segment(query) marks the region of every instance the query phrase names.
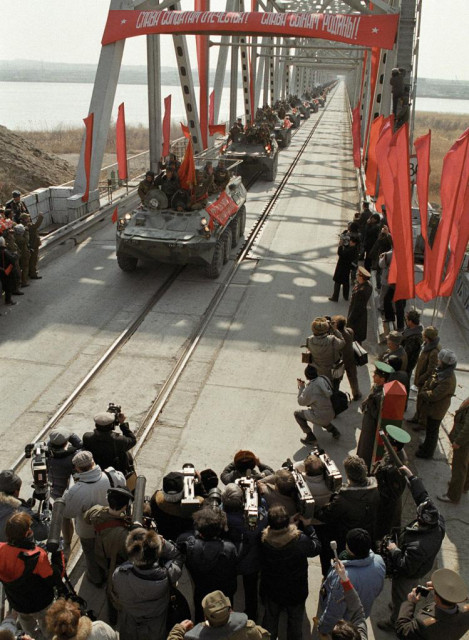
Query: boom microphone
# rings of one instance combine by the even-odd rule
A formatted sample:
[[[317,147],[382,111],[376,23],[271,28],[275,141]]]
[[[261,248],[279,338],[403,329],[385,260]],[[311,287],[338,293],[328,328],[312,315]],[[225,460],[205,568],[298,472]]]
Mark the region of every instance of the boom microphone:
[[[46,544],[47,551],[53,553],[59,550],[61,541],[61,533],[63,517],[66,502],[62,497],[55,500],[52,510],[52,515],[50,524],[49,533]]]

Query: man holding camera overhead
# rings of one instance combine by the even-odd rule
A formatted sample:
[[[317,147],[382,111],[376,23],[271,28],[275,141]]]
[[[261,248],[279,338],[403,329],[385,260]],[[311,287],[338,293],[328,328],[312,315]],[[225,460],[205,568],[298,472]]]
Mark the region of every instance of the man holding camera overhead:
[[[86,432],[83,437],[83,449],[90,451],[96,464],[105,469],[110,466],[126,475],[133,470],[133,460],[129,451],[136,443],[136,437],[130,429],[129,425],[119,407],[110,404],[109,410],[98,414],[94,417],[95,427],[94,432]],[[114,431],[116,424],[120,427],[122,434],[116,434]]]

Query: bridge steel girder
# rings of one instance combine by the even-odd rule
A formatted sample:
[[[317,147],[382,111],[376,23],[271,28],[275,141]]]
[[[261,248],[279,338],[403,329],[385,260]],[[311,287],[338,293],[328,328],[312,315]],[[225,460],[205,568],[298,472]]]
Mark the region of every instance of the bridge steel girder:
[[[239,36],[233,36],[232,38],[233,46],[231,50],[231,58],[230,81],[230,124],[236,121],[237,115],[237,96],[238,76],[239,44]]]
[[[263,56],[266,55],[267,49],[265,43],[267,39],[266,37],[261,37],[261,46],[260,53],[256,57],[257,69],[256,73],[255,90],[255,104],[259,105],[260,101],[261,91],[264,85],[264,80],[266,72],[266,58]]]
[[[162,128],[161,124],[162,120],[161,111],[161,70],[160,39],[160,35],[147,35],[147,63],[149,126],[149,149],[150,169],[155,172],[159,172],[159,162],[162,152]]]

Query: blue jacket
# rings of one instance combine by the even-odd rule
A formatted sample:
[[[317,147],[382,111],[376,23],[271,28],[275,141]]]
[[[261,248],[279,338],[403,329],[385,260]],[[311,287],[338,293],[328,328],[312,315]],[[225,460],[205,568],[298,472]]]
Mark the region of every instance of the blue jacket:
[[[363,559],[346,560],[342,561],[346,568],[349,579],[357,592],[365,612],[365,616],[369,617],[373,603],[382,590],[386,572],[385,564],[381,556],[370,551],[369,556]],[[319,631],[324,634],[330,633],[339,619],[349,619],[347,613],[347,606],[342,585],[340,579],[335,570],[331,568],[324,582],[321,592],[321,608],[322,612],[319,622]]]

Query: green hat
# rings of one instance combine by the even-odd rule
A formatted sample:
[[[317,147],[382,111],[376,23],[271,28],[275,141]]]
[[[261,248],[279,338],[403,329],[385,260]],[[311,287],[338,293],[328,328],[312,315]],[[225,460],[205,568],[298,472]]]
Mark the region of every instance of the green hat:
[[[402,444],[406,444],[410,442],[411,438],[410,434],[401,428],[394,425],[386,425],[385,430],[388,436],[393,440],[397,442]]]
[[[464,601],[469,595],[469,588],[459,574],[449,569],[443,568],[437,570],[432,574],[431,578],[435,592],[443,599],[451,603],[459,603]]]
[[[389,374],[394,373],[394,369],[388,364],[380,361],[378,360],[379,361],[375,361],[375,368],[382,372]]]

